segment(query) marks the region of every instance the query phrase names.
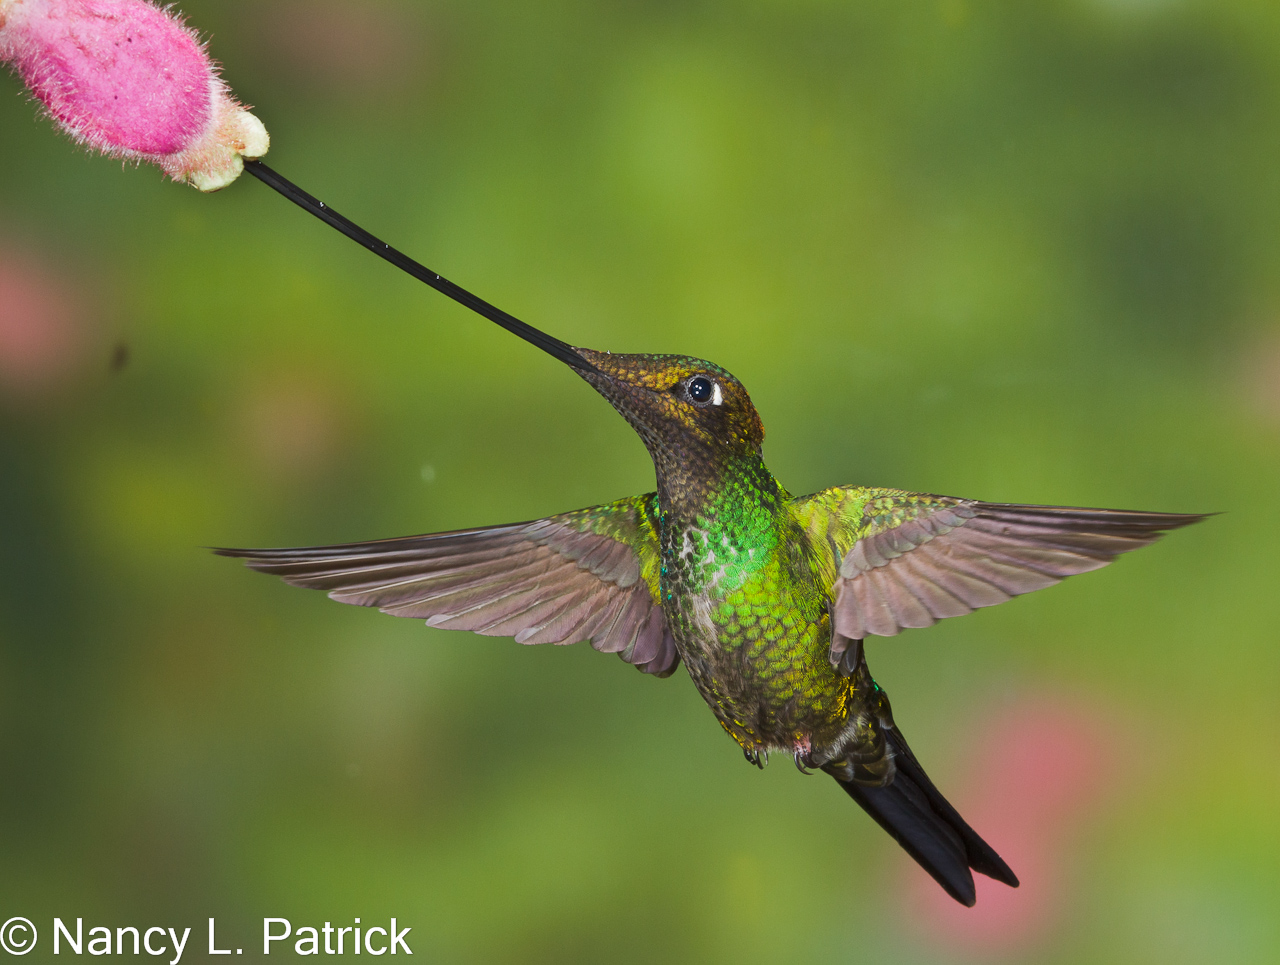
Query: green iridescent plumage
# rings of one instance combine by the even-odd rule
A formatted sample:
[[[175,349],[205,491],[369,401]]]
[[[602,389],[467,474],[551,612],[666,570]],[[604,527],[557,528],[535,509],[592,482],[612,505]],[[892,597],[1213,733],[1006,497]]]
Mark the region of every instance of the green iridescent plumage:
[[[1012,871],[934,788],[895,725],[887,697],[868,672],[862,641],[869,635],[888,636],[997,603],[1102,565],[1200,516],[1010,505],[862,487],[840,487],[792,498],[767,469],[762,457],[763,425],[742,384],[720,367],[686,356],[618,355],[579,349],[577,370],[639,433],[655,463],[657,492],[527,523],[359,544],[280,550],[220,550],[295,584],[325,590],[335,599],[427,620],[430,625],[513,637],[524,644],[586,641],[658,676],[668,676],[682,661],[711,710],[750,760],[761,765],[771,751],[790,755],[800,767],[826,771],[958,901],[974,903],[973,869],[1016,886]]]

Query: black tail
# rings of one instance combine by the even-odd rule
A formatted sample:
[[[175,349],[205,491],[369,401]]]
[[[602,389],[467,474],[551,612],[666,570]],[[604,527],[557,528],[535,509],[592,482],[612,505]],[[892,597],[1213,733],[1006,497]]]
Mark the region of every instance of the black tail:
[[[1004,861],[963,819],[932,783],[897,730],[887,731],[888,742],[893,751],[896,773],[890,784],[880,787],[839,781],[844,790],[932,876],[950,896],[967,906],[973,906],[977,897],[970,868],[1013,887],[1018,887],[1018,879]]]

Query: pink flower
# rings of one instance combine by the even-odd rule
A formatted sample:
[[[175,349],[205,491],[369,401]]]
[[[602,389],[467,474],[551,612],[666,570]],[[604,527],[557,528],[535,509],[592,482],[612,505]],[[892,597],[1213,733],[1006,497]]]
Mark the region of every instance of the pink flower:
[[[52,259],[37,257],[27,245],[19,247],[0,241],[0,400],[6,407],[15,402],[43,402],[67,384],[84,362],[96,340],[87,301]]]
[[[967,769],[970,787],[957,786],[953,800],[959,810],[1013,868],[1023,882],[1017,890],[1006,888],[981,875],[975,875],[978,898],[975,908],[966,909],[947,899],[928,878],[917,874],[903,878],[922,938],[959,956],[986,962],[1012,957],[1045,947],[1070,910],[1076,887],[1074,858],[1081,832],[1102,816],[1124,778],[1113,748],[1131,739],[1117,715],[1082,698],[1041,694],[1029,697],[991,716],[973,735],[974,756]]]
[[[11,64],[49,115],[77,141],[111,156],[155,163],[176,180],[189,182],[202,191],[215,191],[232,182],[243,171],[243,159],[263,156],[270,142],[263,124],[230,96],[204,46],[176,16],[144,0],[0,0],[0,59]]]

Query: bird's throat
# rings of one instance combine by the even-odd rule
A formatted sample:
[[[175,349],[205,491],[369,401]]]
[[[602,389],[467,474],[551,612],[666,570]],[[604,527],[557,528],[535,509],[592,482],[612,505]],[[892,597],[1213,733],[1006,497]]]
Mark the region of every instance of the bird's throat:
[[[789,496],[768,469],[759,453],[729,453],[712,446],[700,447],[679,452],[670,450],[652,451],[657,478],[659,508],[662,526],[712,528],[721,537],[739,545],[747,546],[767,540],[769,530],[776,525],[777,514]]]

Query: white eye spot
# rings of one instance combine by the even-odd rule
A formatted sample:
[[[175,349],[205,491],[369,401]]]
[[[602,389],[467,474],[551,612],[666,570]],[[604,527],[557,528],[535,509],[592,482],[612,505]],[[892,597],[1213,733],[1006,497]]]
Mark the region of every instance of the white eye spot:
[[[723,400],[723,395],[721,387],[718,382],[713,382],[711,404],[718,406],[722,404]]]

